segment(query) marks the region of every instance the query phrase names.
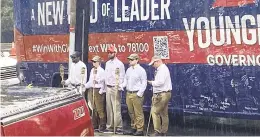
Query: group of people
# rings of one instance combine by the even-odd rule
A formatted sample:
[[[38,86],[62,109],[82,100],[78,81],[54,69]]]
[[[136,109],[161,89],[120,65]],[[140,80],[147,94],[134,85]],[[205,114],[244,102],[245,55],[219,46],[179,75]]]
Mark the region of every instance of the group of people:
[[[144,121],[143,104],[147,83],[153,86],[153,93],[151,111],[154,129],[154,136],[163,136],[167,134],[169,124],[168,111],[168,103],[171,97],[171,93],[172,87],[169,69],[163,62],[161,58],[157,56],[154,56],[149,64],[150,65],[156,68],[154,80],[147,80],[147,74],[144,68],[139,65],[139,58],[138,54],[132,54],[127,57],[129,63],[129,67],[126,71],[123,63],[116,57],[117,53],[117,49],[113,46],[108,48],[108,55],[109,59],[105,65],[105,70],[100,66],[101,62],[101,58],[98,56],[94,56],[91,60],[93,64],[88,82],[87,82],[87,67],[80,59],[80,53],[76,52],[70,56],[73,62],[70,68],[69,76],[67,80],[62,82],[63,85],[78,87],[82,86],[80,81],[83,81],[87,96],[88,104],[92,109],[92,121],[94,128],[100,132],[116,131],[116,133],[120,133],[137,136],[144,136]],[[123,130],[123,125],[121,111],[121,92],[125,89],[126,91],[126,103],[128,108],[128,112],[131,119],[131,130]],[[85,67],[84,79],[80,76],[82,67]]]

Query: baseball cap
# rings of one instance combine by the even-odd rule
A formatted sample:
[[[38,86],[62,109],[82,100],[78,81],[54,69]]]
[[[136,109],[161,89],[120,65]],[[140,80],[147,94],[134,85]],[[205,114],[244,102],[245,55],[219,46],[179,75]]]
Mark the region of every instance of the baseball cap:
[[[138,54],[133,53],[132,55],[131,53],[131,55],[127,57],[127,59],[136,60],[134,59],[139,59],[139,58]]]
[[[101,57],[97,56],[94,56],[91,61],[97,62],[101,62]]]
[[[150,65],[154,64],[155,61],[161,60],[161,57],[157,56],[153,56],[155,57],[152,57],[152,59],[150,63],[148,64]]]
[[[108,48],[108,52],[111,52],[116,53],[117,52],[117,48],[116,50],[115,46],[109,46]]]

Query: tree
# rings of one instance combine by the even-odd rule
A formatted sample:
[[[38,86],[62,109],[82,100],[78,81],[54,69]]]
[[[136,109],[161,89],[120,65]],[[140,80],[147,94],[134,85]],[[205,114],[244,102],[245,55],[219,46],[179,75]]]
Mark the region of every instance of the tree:
[[[13,0],[1,0],[1,43],[9,43],[13,41],[14,39],[14,28],[13,11]]]

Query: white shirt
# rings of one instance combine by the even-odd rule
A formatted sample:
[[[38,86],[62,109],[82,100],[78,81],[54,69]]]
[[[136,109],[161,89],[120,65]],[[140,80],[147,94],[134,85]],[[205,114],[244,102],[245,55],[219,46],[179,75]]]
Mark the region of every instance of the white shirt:
[[[157,69],[157,73],[155,77],[155,79],[156,80],[152,81],[153,90],[153,93],[158,93],[160,92],[172,90],[172,86],[170,74],[168,67],[164,64],[160,65]]]
[[[122,91],[123,89],[123,85],[122,85],[124,80],[125,72],[125,68],[123,63],[115,57],[114,60],[110,60],[106,62],[105,71],[105,84],[108,85],[112,86],[116,86],[116,78],[115,74],[116,68],[119,68],[119,85]]]
[[[85,84],[85,88],[100,88],[100,89],[99,93],[101,94],[105,92],[104,88],[105,82],[105,72],[103,68],[99,66],[97,69],[97,73],[95,75],[94,72],[94,68],[91,69],[89,81]],[[95,83],[95,86],[93,83],[94,79],[97,83]]]
[[[65,82],[66,85],[74,84],[78,85],[76,84],[81,84],[82,80],[82,77],[83,79],[83,83],[86,83],[87,79],[87,68],[85,64],[81,61],[77,62],[79,63],[73,63],[72,62],[71,67],[69,71],[69,76],[67,80]],[[81,71],[84,66],[85,70],[84,79],[83,77],[81,73]]]
[[[147,76],[146,72],[143,67],[141,67],[138,63],[136,66],[132,67],[132,66],[127,69],[123,85],[123,87],[126,87],[126,90],[131,91],[138,91],[137,94],[140,97],[142,97],[146,88],[147,84]]]

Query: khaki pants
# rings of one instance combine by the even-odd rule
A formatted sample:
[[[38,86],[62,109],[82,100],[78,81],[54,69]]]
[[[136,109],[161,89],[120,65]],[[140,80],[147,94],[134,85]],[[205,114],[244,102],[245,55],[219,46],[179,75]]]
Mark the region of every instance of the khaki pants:
[[[105,94],[100,95],[99,93],[99,89],[94,88],[94,105],[93,102],[93,88],[92,88],[88,90],[88,100],[91,101],[92,106],[94,111],[92,119],[93,127],[104,126],[106,125],[105,112],[104,104],[105,102]],[[91,113],[91,110],[90,111]]]
[[[171,92],[164,92],[157,94],[153,94],[152,100],[152,104],[153,104],[151,109],[152,113],[153,122],[154,128],[154,130],[160,133],[167,133],[168,129],[169,122],[168,113],[168,103],[171,97]]]
[[[116,93],[116,88],[114,87],[107,87],[106,94],[106,102],[107,118],[107,129],[113,129],[115,123],[115,127],[117,128],[121,128],[123,127],[121,111],[121,92],[119,91],[117,91],[117,97],[115,97]]]
[[[127,92],[126,99],[126,103],[128,108],[128,112],[131,119],[131,125],[132,129],[137,129],[137,131],[143,131],[144,126],[144,122],[143,105],[144,97],[138,97],[136,93],[138,92],[134,93]]]

